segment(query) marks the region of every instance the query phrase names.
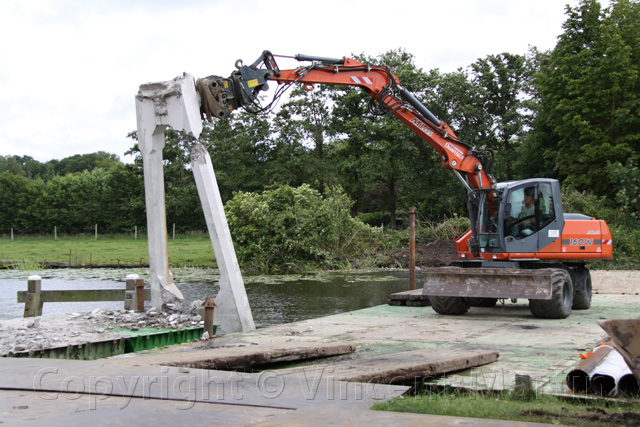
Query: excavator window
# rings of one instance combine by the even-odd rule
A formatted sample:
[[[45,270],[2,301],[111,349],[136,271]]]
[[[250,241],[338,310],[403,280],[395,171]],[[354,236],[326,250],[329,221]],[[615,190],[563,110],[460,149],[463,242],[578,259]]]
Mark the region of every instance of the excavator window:
[[[555,216],[552,192],[551,185],[548,183],[539,183],[539,201],[538,201],[540,216],[540,230],[546,226],[555,220]]]
[[[535,233],[550,223],[555,219],[555,214],[553,208],[553,202],[551,185],[548,183],[541,183],[537,184],[518,188],[509,192],[508,201],[510,205],[509,215],[506,219],[506,236],[512,236],[518,239],[525,238]]]
[[[501,198],[500,196],[496,197],[491,200],[485,195],[482,196],[481,205],[482,208],[480,212],[478,224],[479,224],[479,242],[481,248],[500,248],[499,233],[499,211]]]

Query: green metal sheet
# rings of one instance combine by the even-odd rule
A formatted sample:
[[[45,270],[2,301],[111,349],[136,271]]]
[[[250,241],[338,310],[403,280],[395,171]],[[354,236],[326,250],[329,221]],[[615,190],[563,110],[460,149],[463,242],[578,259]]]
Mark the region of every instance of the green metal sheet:
[[[126,329],[114,330],[121,338],[81,344],[42,349],[42,350],[19,352],[4,355],[4,357],[23,357],[80,360],[92,360],[151,349],[159,347],[173,345],[195,340],[200,338],[205,330],[202,326],[179,329],[165,329],[143,328],[135,331]],[[214,336],[218,325],[214,325]]]

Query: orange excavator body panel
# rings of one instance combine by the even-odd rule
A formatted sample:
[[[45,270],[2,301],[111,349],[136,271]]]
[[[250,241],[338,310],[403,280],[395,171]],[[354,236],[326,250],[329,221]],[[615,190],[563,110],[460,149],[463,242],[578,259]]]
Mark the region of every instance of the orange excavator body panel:
[[[613,259],[613,249],[611,232],[605,221],[595,219],[589,220],[565,220],[561,236],[549,245],[532,253],[514,253],[484,252],[475,258],[468,248],[468,241],[472,235],[470,229],[455,239],[456,248],[460,259],[511,260],[518,260],[529,259],[567,261],[609,259]]]

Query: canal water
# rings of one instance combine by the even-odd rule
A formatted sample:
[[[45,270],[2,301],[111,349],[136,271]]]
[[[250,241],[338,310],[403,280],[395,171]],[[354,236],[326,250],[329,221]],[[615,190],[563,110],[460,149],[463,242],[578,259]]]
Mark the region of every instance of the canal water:
[[[409,290],[409,275],[407,271],[380,271],[363,273],[323,273],[299,275],[265,276],[243,276],[256,327],[262,327],[319,317],[385,304],[389,294]],[[148,283],[148,269],[49,269],[35,272],[12,270],[0,271],[0,320],[23,316],[24,304],[17,304],[17,291],[26,290],[28,277],[34,274],[42,277],[42,290],[60,290],[124,288],[127,274],[137,274]],[[191,269],[178,269],[173,271],[175,282],[182,292],[187,304],[194,300],[216,295],[219,289],[217,282],[220,277],[211,270]],[[123,309],[123,302],[60,303],[44,303],[43,314],[69,313],[90,311],[96,308],[113,309]]]

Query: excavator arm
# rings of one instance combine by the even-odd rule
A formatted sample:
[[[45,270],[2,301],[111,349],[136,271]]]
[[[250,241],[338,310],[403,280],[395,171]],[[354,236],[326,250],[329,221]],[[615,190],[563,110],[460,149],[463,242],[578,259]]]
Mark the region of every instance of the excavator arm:
[[[453,171],[467,189],[469,218],[471,223],[471,237],[467,243],[471,254],[478,256],[480,250],[476,223],[481,192],[486,191],[489,200],[497,199],[498,193],[493,190],[497,182],[490,171],[494,156],[490,150],[478,150],[458,138],[447,123],[439,119],[410,92],[401,86],[399,80],[388,67],[365,64],[351,58],[332,58],[302,55],[294,55],[295,60],[311,63],[292,69],[280,70],[271,52],[265,50],[260,57],[250,65],[244,65],[241,60],[236,61],[236,70],[227,78],[212,76],[198,80],[197,89],[201,97],[202,113],[210,122],[213,117],[225,118],[234,110],[240,108],[255,112],[263,110],[257,102],[260,92],[268,90],[268,81],[278,82],[285,90],[295,84],[301,84],[311,91],[314,84],[322,84],[360,87],[378,103],[381,112],[393,115],[439,153],[444,168]],[[274,100],[284,91],[277,90]]]
[[[439,119],[426,108],[412,93],[401,86],[399,80],[388,67],[368,65],[350,58],[331,58],[301,55],[293,57],[299,61],[311,62],[311,64],[293,69],[279,70],[273,55],[266,50],[252,65],[243,65],[240,60],[236,62],[237,70],[228,78],[212,76],[198,80],[198,90],[201,94],[204,116],[211,121],[213,117],[223,118],[236,108],[257,109],[257,99],[260,92],[268,89],[268,82],[273,81],[283,85],[303,84],[308,89],[312,89],[314,84],[322,84],[360,87],[379,104],[381,111],[392,114],[440,154],[443,167],[454,171],[469,191],[493,188],[496,182],[490,171],[489,158],[483,151],[475,149],[458,138],[447,123]]]

